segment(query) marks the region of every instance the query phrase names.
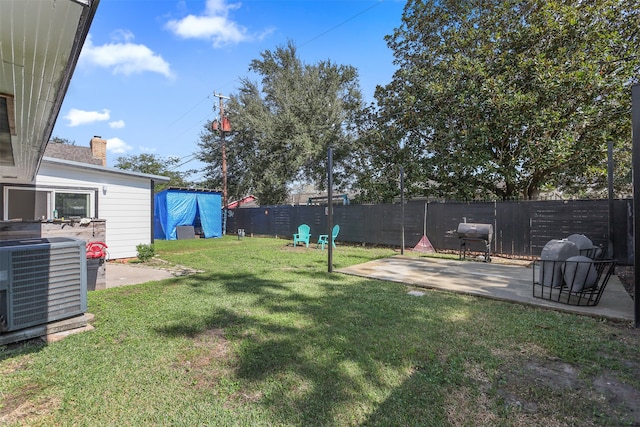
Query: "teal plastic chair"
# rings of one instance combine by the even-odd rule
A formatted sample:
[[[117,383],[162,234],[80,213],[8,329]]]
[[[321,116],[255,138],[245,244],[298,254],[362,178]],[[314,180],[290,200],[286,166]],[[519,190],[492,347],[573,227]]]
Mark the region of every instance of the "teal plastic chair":
[[[321,249],[324,249],[326,243],[327,245],[328,243],[328,235],[324,234],[319,236],[317,243],[317,247],[321,245]],[[335,240],[338,235],[340,228],[341,227],[337,224],[333,226],[332,233],[332,238],[331,242],[333,247],[335,248],[336,247],[335,242]]]
[[[295,247],[299,243],[305,243],[307,248],[308,248],[311,235],[310,232],[310,227],[306,224],[301,224],[298,228],[298,233],[293,234],[293,244]]]

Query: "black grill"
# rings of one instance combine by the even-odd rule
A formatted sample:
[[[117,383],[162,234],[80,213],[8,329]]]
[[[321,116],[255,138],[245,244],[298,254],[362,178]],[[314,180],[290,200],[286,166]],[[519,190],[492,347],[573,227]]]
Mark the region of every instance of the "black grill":
[[[457,233],[459,240],[459,255],[460,259],[465,259],[467,250],[471,250],[470,245],[473,242],[477,242],[479,248],[481,243],[482,245],[481,251],[484,253],[484,262],[491,262],[490,252],[490,248],[493,236],[493,227],[491,224],[471,223],[465,223],[467,222],[458,224]]]

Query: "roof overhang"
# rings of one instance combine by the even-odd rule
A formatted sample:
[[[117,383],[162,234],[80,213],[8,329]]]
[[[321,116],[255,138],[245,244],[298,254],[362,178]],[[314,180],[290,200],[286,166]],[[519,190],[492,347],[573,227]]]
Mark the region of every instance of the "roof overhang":
[[[87,170],[92,172],[101,173],[106,173],[125,176],[152,180],[157,183],[166,183],[170,181],[169,177],[160,175],[148,174],[135,171],[131,171],[115,168],[106,167],[92,164],[67,160],[48,157],[43,157],[42,162],[44,166],[48,165],[54,167],[58,166],[63,167]]]
[[[0,183],[30,183],[34,181],[47,144],[50,138],[66,92],[100,0],[40,0],[36,1],[14,0],[0,0]]]

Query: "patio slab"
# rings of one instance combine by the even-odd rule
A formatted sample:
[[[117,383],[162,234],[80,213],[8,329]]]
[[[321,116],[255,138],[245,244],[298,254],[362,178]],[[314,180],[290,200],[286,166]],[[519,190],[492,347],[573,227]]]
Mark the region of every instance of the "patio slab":
[[[108,262],[106,268],[106,289],[128,285],[145,283],[151,281],[158,281],[174,277],[176,275],[167,269],[151,268],[145,267],[144,265],[140,266],[122,263],[112,262]]]
[[[512,302],[566,312],[621,321],[634,321],[634,302],[616,275],[612,275],[598,305],[594,307],[585,307],[571,306],[534,297],[532,288],[533,274],[532,268],[527,266],[433,258],[403,256],[399,255],[335,270],[340,273],[375,279],[398,282],[416,287],[436,289]]]

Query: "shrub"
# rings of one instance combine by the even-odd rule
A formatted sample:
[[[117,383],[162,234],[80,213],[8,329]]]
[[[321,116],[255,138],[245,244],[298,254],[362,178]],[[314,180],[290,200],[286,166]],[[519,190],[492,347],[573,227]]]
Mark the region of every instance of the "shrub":
[[[139,244],[136,246],[137,252],[137,256],[140,261],[145,262],[152,258],[155,254],[154,247],[152,244]]]

